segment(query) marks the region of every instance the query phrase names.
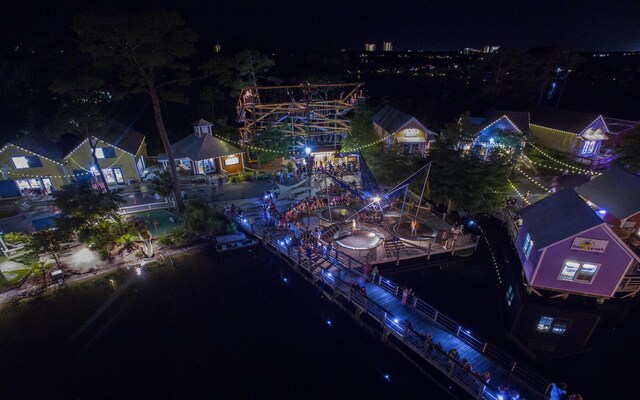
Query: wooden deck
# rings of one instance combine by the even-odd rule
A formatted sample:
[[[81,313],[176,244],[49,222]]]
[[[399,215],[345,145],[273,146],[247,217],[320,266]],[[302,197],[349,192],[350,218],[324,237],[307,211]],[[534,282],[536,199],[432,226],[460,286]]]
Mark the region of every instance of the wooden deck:
[[[450,318],[415,296],[410,294],[404,307],[401,300],[402,289],[390,280],[379,276],[372,282],[364,280],[364,266],[356,259],[335,250],[327,259],[317,254],[308,257],[298,249],[285,245],[284,236],[263,230],[259,235],[265,245],[314,283],[329,293],[336,302],[341,299],[351,305],[357,316],[365,314],[380,324],[383,341],[392,338],[410,349],[461,387],[473,398],[498,400],[498,386],[508,384],[512,395],[516,392],[526,399],[546,399],[545,393],[550,381],[514,360],[499,349],[475,337],[467,330]],[[352,290],[352,285],[357,282],[365,285],[366,297]],[[433,344],[439,344],[441,349],[428,346],[425,341],[425,332],[433,336]],[[446,354],[455,348],[459,356],[458,361],[452,361]],[[489,370],[491,377],[490,383],[485,384],[480,375]],[[462,365],[463,359],[471,363],[472,371],[465,370]],[[408,331],[404,327],[407,320],[413,325],[413,331]]]

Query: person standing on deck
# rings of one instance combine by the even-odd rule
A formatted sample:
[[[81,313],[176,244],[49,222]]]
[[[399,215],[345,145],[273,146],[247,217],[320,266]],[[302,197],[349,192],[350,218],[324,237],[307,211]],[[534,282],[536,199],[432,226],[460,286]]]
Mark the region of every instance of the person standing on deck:
[[[365,280],[368,280],[371,272],[372,271],[372,267],[370,263],[367,263],[364,268],[364,272]]]
[[[343,220],[344,221],[346,217],[347,212],[346,208],[341,208],[340,211],[340,216],[341,220]]]
[[[410,224],[411,228],[411,237],[414,238],[417,236],[417,231],[418,223],[416,219],[412,219]]]
[[[376,266],[375,265],[372,271],[372,282],[374,282],[375,284],[375,280],[378,274],[378,267]]]
[[[401,301],[403,306],[405,306],[409,295],[412,293],[412,289],[408,288],[405,288],[403,291],[402,297],[402,301]]]

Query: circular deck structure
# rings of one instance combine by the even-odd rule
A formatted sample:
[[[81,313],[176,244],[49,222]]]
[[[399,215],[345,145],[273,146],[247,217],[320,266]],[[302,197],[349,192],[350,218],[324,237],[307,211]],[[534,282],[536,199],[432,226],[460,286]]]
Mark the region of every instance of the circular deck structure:
[[[416,237],[412,237],[411,232],[411,221],[403,221],[393,225],[391,229],[398,237],[404,240],[423,241],[427,240],[431,240],[436,237],[437,232],[434,229],[422,222],[419,225],[416,233]]]
[[[325,208],[317,212],[318,217],[323,221],[328,222],[339,222],[343,221],[340,215],[340,210],[344,207],[347,211],[346,216],[346,220],[352,220],[357,212],[358,210],[350,206],[343,207],[341,206],[333,206],[330,208]],[[328,213],[330,209],[331,214]],[[354,216],[353,218],[350,217]]]
[[[384,236],[380,233],[370,228],[364,227],[353,231],[351,227],[345,227],[334,234],[333,238],[336,245],[347,249],[359,251],[366,250],[371,250],[376,248],[384,243]]]

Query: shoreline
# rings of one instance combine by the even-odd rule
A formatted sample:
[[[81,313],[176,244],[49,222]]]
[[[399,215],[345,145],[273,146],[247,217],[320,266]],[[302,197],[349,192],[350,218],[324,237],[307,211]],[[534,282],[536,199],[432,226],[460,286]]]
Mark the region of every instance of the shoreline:
[[[105,275],[113,273],[131,264],[124,261],[118,261],[110,264],[98,270],[81,274],[74,275],[65,279],[63,284],[51,283],[45,287],[38,285],[32,285],[26,286],[27,282],[25,282],[24,287],[17,288],[0,294],[0,312],[11,305],[18,304],[24,301],[33,300],[48,294],[62,286],[69,286],[99,278]],[[196,244],[175,249],[165,247],[162,252],[158,251],[157,255],[150,261],[150,265],[144,268],[155,268],[160,265],[164,265],[166,260],[174,256],[181,255],[194,250],[201,250],[212,243],[196,243]]]

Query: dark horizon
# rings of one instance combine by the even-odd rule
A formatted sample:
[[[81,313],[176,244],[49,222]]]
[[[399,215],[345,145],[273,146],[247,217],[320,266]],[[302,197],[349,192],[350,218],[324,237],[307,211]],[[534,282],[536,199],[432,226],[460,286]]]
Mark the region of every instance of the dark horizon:
[[[398,3],[391,3],[374,0],[363,7],[355,2],[344,4],[333,0],[309,1],[303,4],[282,1],[272,2],[251,0],[231,4],[227,2],[214,3],[198,0],[188,0],[178,3],[165,0],[132,2],[123,0],[95,1],[62,0],[54,4],[40,4],[36,1],[16,2],[4,6],[3,15],[6,20],[1,24],[0,31],[7,45],[14,45],[37,35],[70,35],[73,15],[84,12],[110,8],[128,11],[143,11],[160,8],[175,10],[181,14],[188,26],[200,35],[200,46],[208,47],[219,42],[224,50],[234,51],[244,48],[257,48],[265,50],[362,50],[365,43],[375,43],[380,50],[384,41],[392,42],[395,50],[453,51],[467,47],[480,48],[486,45],[499,45],[505,48],[559,47],[574,51],[627,51],[640,50],[640,3],[630,0],[621,0],[603,5],[596,0],[569,1],[554,3],[501,4],[497,1],[479,2],[465,0],[452,4],[423,4],[415,0]]]

